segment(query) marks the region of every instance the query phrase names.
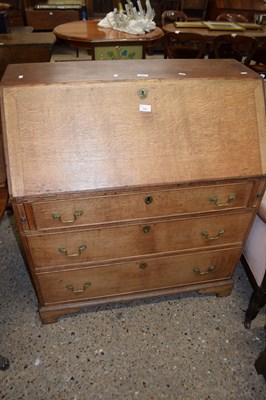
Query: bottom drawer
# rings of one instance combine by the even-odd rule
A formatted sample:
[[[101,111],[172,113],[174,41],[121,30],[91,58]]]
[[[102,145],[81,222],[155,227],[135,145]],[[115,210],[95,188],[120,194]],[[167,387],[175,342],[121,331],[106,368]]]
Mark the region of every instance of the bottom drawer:
[[[218,280],[231,277],[241,254],[241,249],[235,248],[224,250],[194,253],[192,254],[145,259],[138,262],[134,261],[125,263],[109,265],[57,272],[39,274],[38,277],[40,287],[45,304],[80,301],[82,300],[156,290],[164,288],[171,288],[179,286]]]

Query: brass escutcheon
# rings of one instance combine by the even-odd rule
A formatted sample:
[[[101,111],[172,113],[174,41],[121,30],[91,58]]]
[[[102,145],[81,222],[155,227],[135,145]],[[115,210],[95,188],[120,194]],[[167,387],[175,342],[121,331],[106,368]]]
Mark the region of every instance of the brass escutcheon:
[[[148,91],[145,89],[141,89],[138,91],[138,95],[140,99],[146,99],[148,96]]]
[[[149,197],[148,195],[145,199],[145,203],[147,204],[151,204],[153,201],[153,197],[149,195]]]
[[[143,228],[143,232],[146,233],[148,233],[151,229],[151,227],[149,226],[144,226]]]
[[[142,269],[146,269],[148,266],[148,264],[144,262],[143,262],[139,264],[139,268]]]

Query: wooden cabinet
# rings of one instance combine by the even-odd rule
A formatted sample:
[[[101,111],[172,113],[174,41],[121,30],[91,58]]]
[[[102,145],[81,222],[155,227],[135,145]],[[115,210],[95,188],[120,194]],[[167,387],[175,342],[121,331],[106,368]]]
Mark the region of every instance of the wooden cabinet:
[[[39,310],[43,323],[55,322],[60,315],[77,311],[89,305],[178,293],[186,291],[213,292],[219,295],[228,295],[232,290],[234,272],[265,188],[266,153],[265,106],[262,80],[258,75],[234,60],[158,60],[100,62],[44,63],[41,71],[30,65],[9,65],[3,78],[1,87],[3,122],[7,159],[9,188],[25,254],[39,301]]]
[[[13,35],[1,35],[0,58],[0,76],[1,78],[8,64],[33,63],[50,62],[53,48],[56,38],[52,32],[42,32],[32,33],[27,27],[23,27],[11,33]]]
[[[37,10],[33,8],[26,8],[25,13],[27,25],[32,26],[35,31],[52,30],[57,26],[66,23],[79,20],[81,16],[81,10],[73,10],[69,9],[63,10],[51,9],[47,10],[43,9],[41,10]]]
[[[10,0],[7,2],[9,6],[7,16],[7,25],[9,28],[12,27],[23,26],[25,22],[24,17],[24,7],[21,1],[19,0]],[[4,5],[7,3],[1,3]],[[1,11],[3,7],[0,7]],[[4,33],[4,32],[5,31],[1,32]]]
[[[24,16],[24,11],[21,9],[16,9],[12,10],[11,8],[8,13],[8,20],[10,27],[23,26],[25,25]]]
[[[254,22],[255,17],[260,14],[264,14],[266,10],[264,0],[208,0],[208,5],[207,18],[211,20],[216,20],[217,16],[223,13],[232,13],[244,15],[250,22]]]
[[[81,0],[73,1],[73,4],[68,1],[57,1],[53,2],[45,1],[46,2],[35,0],[24,0],[24,4],[26,24],[33,27],[34,31],[47,31],[52,30],[58,25],[74,21],[80,20],[82,15],[82,4],[85,3]]]

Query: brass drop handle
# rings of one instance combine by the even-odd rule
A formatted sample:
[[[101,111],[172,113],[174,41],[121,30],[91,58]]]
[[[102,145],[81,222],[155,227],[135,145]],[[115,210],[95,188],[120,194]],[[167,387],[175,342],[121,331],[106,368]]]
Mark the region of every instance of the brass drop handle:
[[[216,240],[222,235],[226,232],[225,231],[226,230],[222,229],[219,230],[217,235],[212,237],[211,235],[210,237],[208,231],[205,231],[201,232],[201,235],[205,237],[208,240]]]
[[[196,267],[198,268],[193,269],[193,272],[198,275],[205,275],[215,271],[215,266],[211,264],[206,271],[201,271],[200,268]]]
[[[58,220],[63,224],[69,224],[75,222],[77,218],[81,216],[83,213],[83,211],[81,210],[76,210],[73,215],[73,219],[69,220],[62,220],[62,218],[60,214],[55,212],[55,213],[52,214],[52,218],[56,220]]]
[[[73,285],[71,284],[66,285],[66,288],[70,290],[74,293],[80,293],[84,292],[87,288],[91,286],[91,283],[89,282],[85,282],[82,288],[78,289],[74,289]]]
[[[78,253],[71,253],[69,254],[67,249],[62,247],[57,249],[59,250],[58,251],[63,254],[64,254],[68,257],[76,257],[81,255],[81,253],[87,249],[87,247],[84,243],[83,245],[80,245],[78,249]]]
[[[228,205],[233,201],[236,199],[236,195],[234,194],[229,194],[227,202],[223,203],[218,203],[218,196],[213,195],[213,196],[210,197],[210,201],[214,203],[217,207],[224,207]]]

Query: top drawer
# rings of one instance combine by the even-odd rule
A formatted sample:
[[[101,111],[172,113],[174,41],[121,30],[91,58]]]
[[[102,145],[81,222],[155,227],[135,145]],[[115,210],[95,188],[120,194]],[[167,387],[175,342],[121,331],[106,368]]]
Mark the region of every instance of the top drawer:
[[[173,216],[185,214],[215,211],[220,210],[242,208],[246,207],[249,199],[252,187],[252,182],[212,186],[208,186],[166,190],[156,190],[148,192],[122,193],[107,195],[102,195],[91,197],[75,198],[64,200],[54,200],[33,202],[31,205],[37,230],[38,229],[50,229],[74,226],[80,226],[121,221],[126,221],[157,217]]]

